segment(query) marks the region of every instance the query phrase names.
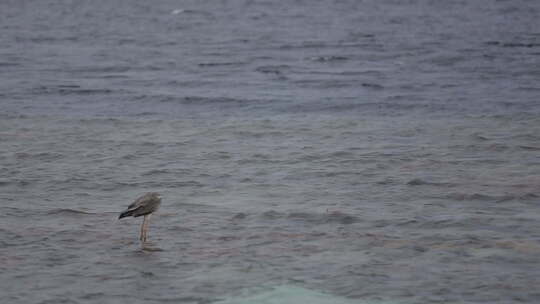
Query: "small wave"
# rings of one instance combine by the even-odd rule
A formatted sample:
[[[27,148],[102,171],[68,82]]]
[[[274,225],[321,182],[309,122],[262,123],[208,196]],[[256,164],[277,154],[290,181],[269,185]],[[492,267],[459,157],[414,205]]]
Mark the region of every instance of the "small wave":
[[[298,43],[284,44],[279,46],[278,48],[284,50],[305,49],[318,48],[316,49],[331,48],[355,48],[353,49],[362,48],[368,46],[368,44],[364,43],[348,42],[330,43],[326,41],[303,41]]]
[[[248,216],[246,215],[248,214],[242,212],[235,214],[232,218],[232,220],[239,220],[244,219]]]
[[[307,223],[319,225],[320,224],[341,224],[345,225],[355,223],[360,221],[359,217],[345,213],[337,211],[322,213],[295,212],[287,213],[281,213],[273,210],[262,213],[262,217],[269,219],[285,219],[297,221],[302,221]]]
[[[540,147],[528,146],[527,146],[521,145],[523,146],[520,146],[518,147],[524,150],[531,151],[540,151]]]
[[[285,215],[286,214],[282,213],[272,210],[262,213],[261,217],[268,219],[276,219],[284,217]]]
[[[86,212],[86,211],[72,209],[66,208],[59,208],[57,209],[53,209],[48,211],[47,214],[50,215],[94,215],[95,213]]]
[[[519,199],[523,200],[536,199],[540,196],[534,193],[526,193],[524,194],[520,196],[519,195]]]
[[[204,10],[185,9],[175,9],[171,11],[172,16],[173,15],[178,15],[183,14],[190,15],[188,14],[194,15],[198,15],[207,17],[211,17],[214,15],[209,12],[203,11]]]
[[[528,133],[524,134],[518,134],[511,137],[511,138],[516,139],[527,141],[538,141],[540,140],[540,136],[536,134]]]
[[[475,133],[471,135],[472,138],[480,141],[485,141],[489,140],[489,138],[485,136],[479,134],[479,133]]]

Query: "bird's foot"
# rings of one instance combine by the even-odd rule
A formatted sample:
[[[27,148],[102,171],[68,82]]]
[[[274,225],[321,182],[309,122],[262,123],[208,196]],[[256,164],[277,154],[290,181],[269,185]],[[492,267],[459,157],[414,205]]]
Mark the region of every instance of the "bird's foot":
[[[141,244],[141,250],[145,252],[157,252],[164,251],[164,250],[158,247],[155,247],[155,244],[151,242],[145,242]]]

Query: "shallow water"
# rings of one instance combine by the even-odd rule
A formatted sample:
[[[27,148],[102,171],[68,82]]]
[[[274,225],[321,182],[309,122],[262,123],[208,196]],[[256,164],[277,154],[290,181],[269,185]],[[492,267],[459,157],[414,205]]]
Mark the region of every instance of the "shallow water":
[[[10,303],[212,303],[253,289],[292,285],[351,299],[408,303],[535,303],[539,302],[540,222],[540,86],[540,5],[530,1],[384,1],[222,1],[218,2],[136,1],[5,1],[0,4],[0,169],[0,297]],[[150,221],[149,243],[141,248],[137,235],[141,219],[117,219],[118,213],[145,191],[158,191],[165,197],[160,210]]]

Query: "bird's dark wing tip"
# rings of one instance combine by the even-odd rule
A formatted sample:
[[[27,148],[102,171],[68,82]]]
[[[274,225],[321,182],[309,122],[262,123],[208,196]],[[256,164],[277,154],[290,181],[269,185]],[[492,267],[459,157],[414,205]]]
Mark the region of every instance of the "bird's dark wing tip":
[[[123,212],[119,215],[118,219],[119,219],[130,216],[133,214],[133,210],[128,210]]]

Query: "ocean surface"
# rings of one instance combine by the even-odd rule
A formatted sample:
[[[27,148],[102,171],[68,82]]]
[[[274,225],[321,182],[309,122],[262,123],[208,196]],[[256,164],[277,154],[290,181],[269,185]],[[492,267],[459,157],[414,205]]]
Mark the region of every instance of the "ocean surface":
[[[420,0],[234,1],[104,1],[5,0],[0,2],[0,303],[213,303],[256,290],[286,285],[357,301],[403,303],[540,303],[540,22],[540,1],[511,0],[439,1]],[[142,218],[117,220],[118,213],[147,190],[163,194],[161,209],[151,218],[148,243],[142,246],[137,238]]]

